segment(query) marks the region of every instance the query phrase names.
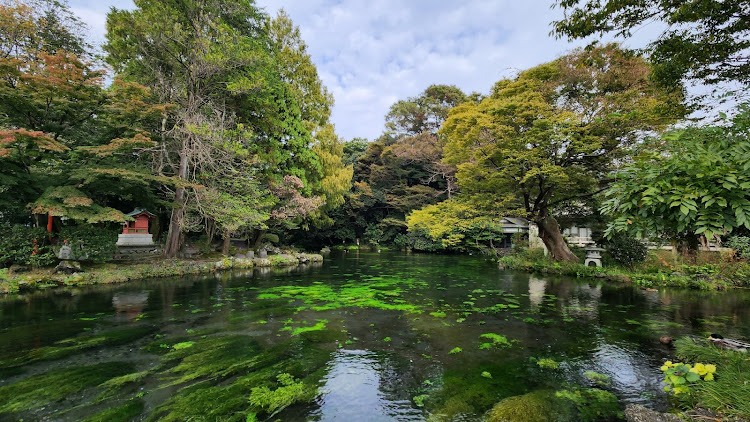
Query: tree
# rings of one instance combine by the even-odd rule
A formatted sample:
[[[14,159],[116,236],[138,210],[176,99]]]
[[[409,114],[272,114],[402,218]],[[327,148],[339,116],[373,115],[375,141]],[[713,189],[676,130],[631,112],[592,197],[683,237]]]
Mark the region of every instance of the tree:
[[[501,240],[503,235],[502,228],[498,222],[501,216],[497,214],[488,213],[475,207],[469,202],[464,202],[457,200],[447,200],[439,204],[427,206],[411,213],[407,218],[408,230],[413,235],[418,235],[422,233],[434,241],[439,242],[441,249],[465,250],[469,248],[480,249],[493,249],[495,240]]]
[[[309,149],[310,135],[304,125],[294,91],[282,80],[271,41],[265,32],[266,18],[249,0],[197,0],[174,2],[138,0],[134,11],[111,10],[107,23],[107,59],[124,79],[142,83],[151,89],[157,102],[172,105],[158,132],[162,141],[156,174],[175,178],[173,206],[165,252],[168,257],[175,256],[181,244],[182,232],[191,225],[185,219],[190,200],[199,197],[188,191],[204,183],[212,189],[233,188],[217,180],[230,167],[237,164],[238,152],[248,160],[257,160],[262,168],[267,190],[272,182],[279,183],[285,175],[295,175],[304,183],[309,172],[319,173],[317,158]],[[232,134],[245,128],[251,135],[234,138]],[[236,225],[233,221],[219,231],[229,234]],[[231,143],[239,143],[238,148],[224,148]]]
[[[276,53],[281,78],[288,84],[300,108],[302,119],[314,126],[328,125],[334,98],[323,84],[312,61],[298,27],[294,25],[287,13],[283,9],[278,12],[277,17],[267,22],[267,29],[273,49]]]
[[[467,96],[458,88],[452,85],[431,85],[422,92],[419,96],[398,101],[391,106],[385,118],[386,122],[386,130],[396,137],[412,135],[417,135],[423,132],[436,133],[446,118],[450,109],[463,102],[467,101]]]
[[[126,217],[111,206],[131,194],[122,190],[134,186],[128,172],[121,172],[116,183],[109,185],[100,184],[102,177],[96,177],[92,171],[104,161],[111,162],[113,153],[123,153],[117,161],[119,166],[129,166],[133,160],[126,147],[129,143],[141,146],[151,144],[144,133],[136,129],[139,119],[153,111],[138,102],[146,93],[136,88],[117,83],[109,91],[103,88],[105,72],[96,68],[89,46],[79,33],[82,23],[69,12],[66,2],[35,1],[28,4],[16,2],[0,6],[2,25],[0,41],[0,93],[4,100],[0,105],[0,135],[3,139],[0,151],[2,187],[0,193],[4,219],[20,222],[28,222],[29,206],[34,213],[92,222],[123,221]],[[118,144],[107,154],[86,150],[101,147],[111,142]],[[114,115],[124,116],[128,109],[128,120],[115,122]],[[145,192],[140,185],[137,192]]]
[[[490,95],[478,104],[469,102],[452,109],[439,134],[447,139],[445,150],[446,163],[458,166],[457,176],[462,195],[476,207],[490,211],[502,210],[506,216],[525,217],[537,225],[541,238],[554,260],[577,261],[563,239],[555,215],[581,200],[601,192],[606,184],[605,178],[618,160],[625,156],[628,147],[640,140],[645,133],[663,129],[681,115],[680,94],[655,87],[649,80],[650,68],[643,59],[622,51],[613,44],[574,52],[557,60],[520,73],[515,79],[498,81]]]
[[[709,241],[721,235],[726,235],[739,228],[750,229],[750,107],[744,105],[731,123],[721,126],[689,128],[670,132],[646,145],[633,161],[614,173],[614,181],[606,193],[607,199],[601,210],[614,218],[607,230],[607,235],[613,236],[618,232],[629,232],[641,237],[667,237],[686,254],[690,255],[697,249],[701,235]]]
[[[655,21],[665,23],[667,27],[658,38],[650,44],[647,50],[654,65],[654,76],[669,86],[685,78],[698,79],[710,84],[728,81],[736,81],[746,86],[750,83],[750,2],[746,0],[652,0],[648,1],[632,0],[556,0],[554,6],[565,10],[565,19],[553,23],[553,32],[559,37],[581,38],[609,33],[628,38],[642,26]]]

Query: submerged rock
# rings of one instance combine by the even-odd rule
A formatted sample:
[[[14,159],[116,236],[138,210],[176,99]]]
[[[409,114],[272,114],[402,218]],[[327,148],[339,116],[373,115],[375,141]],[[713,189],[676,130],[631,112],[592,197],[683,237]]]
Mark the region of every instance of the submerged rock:
[[[625,417],[628,422],[680,422],[681,420],[678,416],[671,414],[657,412],[637,404],[628,404],[625,409]]]
[[[561,420],[561,409],[556,405],[560,402],[556,397],[554,391],[544,390],[540,390],[522,395],[509,397],[499,402],[491,409],[487,415],[486,422],[547,422]]]

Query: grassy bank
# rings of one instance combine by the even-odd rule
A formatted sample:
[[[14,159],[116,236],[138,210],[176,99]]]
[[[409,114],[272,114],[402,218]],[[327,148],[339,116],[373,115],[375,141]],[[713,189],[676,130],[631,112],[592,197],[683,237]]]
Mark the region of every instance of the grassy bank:
[[[60,286],[69,286],[120,283],[151,278],[176,277],[187,275],[195,275],[235,269],[249,269],[255,267],[271,267],[292,266],[310,262],[322,262],[323,256],[316,254],[296,254],[292,255],[270,255],[266,258],[245,259],[231,258],[225,258],[218,260],[167,260],[150,263],[138,264],[103,264],[85,268],[83,272],[69,275],[63,274],[55,274],[52,269],[35,269],[27,272],[17,273],[12,273],[7,269],[0,269],[0,293],[13,293],[22,290],[29,290],[49,288]]]
[[[667,362],[672,366],[682,363],[689,364],[697,369],[710,366],[714,372],[710,378],[703,379],[694,376],[679,383],[680,392],[669,395],[673,405],[684,412],[689,416],[694,416],[699,420],[712,420],[745,421],[750,420],[750,360],[747,353],[740,352],[714,347],[707,339],[696,339],[687,337],[679,339],[675,342],[675,353],[679,362]],[[666,365],[661,369],[665,371]],[[701,373],[696,370],[697,375]]]
[[[513,255],[506,256],[499,259],[499,264],[505,268],[545,274],[570,276],[580,278],[594,278],[623,283],[632,283],[647,288],[676,287],[705,290],[721,290],[750,287],[750,264],[744,261],[723,261],[721,257],[707,254],[700,255],[696,264],[691,265],[680,262],[665,252],[652,252],[646,261],[630,268],[606,263],[603,267],[587,267],[579,263],[566,263],[554,262],[539,251],[525,250]]]

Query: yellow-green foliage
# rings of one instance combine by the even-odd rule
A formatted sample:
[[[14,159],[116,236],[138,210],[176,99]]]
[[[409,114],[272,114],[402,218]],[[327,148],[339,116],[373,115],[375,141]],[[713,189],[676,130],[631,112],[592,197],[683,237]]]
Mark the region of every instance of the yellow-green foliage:
[[[552,369],[554,370],[559,369],[559,363],[552,359],[548,358],[538,359],[537,364],[540,368],[547,369]]]
[[[409,232],[420,231],[425,233],[433,240],[441,242],[444,248],[457,247],[464,241],[467,231],[476,230],[500,231],[501,227],[496,222],[496,216],[483,212],[478,212],[476,205],[452,199],[433,205],[429,205],[421,209],[413,211],[406,219]]]

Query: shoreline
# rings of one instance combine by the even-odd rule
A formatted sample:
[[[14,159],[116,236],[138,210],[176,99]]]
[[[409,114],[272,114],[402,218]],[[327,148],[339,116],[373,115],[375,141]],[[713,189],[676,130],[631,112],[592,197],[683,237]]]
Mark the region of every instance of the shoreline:
[[[530,260],[514,256],[507,256],[496,260],[501,268],[541,274],[593,279],[622,284],[633,284],[642,288],[662,288],[666,287],[708,291],[721,291],[733,289],[745,289],[750,288],[750,278],[737,275],[731,279],[725,275],[711,271],[691,273],[686,273],[678,271],[651,273],[617,267],[587,267],[579,263],[561,263],[544,260]]]
[[[109,284],[116,284],[153,278],[163,278],[205,274],[238,269],[281,267],[289,267],[308,263],[323,262],[323,256],[319,254],[298,253],[292,254],[269,255],[265,258],[254,258],[250,259],[227,257],[217,260],[204,259],[200,260],[162,260],[154,262],[137,264],[101,264],[90,267],[84,272],[69,274],[55,274],[51,268],[35,269],[20,273],[9,273],[7,269],[0,270],[0,294],[12,294],[24,291],[31,291],[62,287]]]

